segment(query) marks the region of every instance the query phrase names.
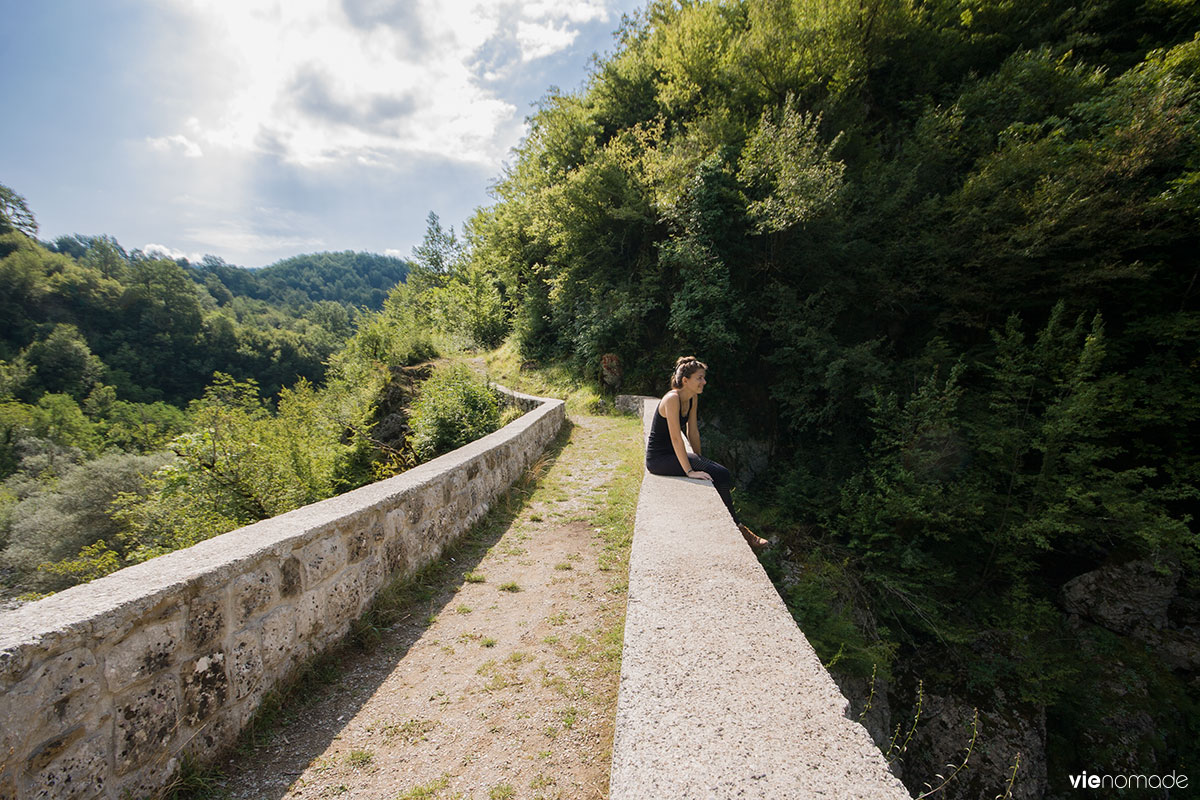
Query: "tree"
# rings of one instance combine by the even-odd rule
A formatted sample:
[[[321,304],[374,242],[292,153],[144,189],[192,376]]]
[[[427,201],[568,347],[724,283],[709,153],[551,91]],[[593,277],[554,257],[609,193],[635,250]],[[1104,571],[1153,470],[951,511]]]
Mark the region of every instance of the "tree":
[[[0,184],[0,235],[14,231],[19,232],[30,238],[35,237],[38,229],[35,217],[28,207],[25,198],[15,192],[6,185]]]
[[[44,393],[64,393],[81,402],[104,376],[104,363],[93,354],[87,343],[74,325],[64,324],[55,326],[46,338],[37,340],[23,351],[21,358],[34,372],[26,382],[24,392],[31,401]]]
[[[163,463],[164,455],[149,456],[109,454],[86,464],[69,468],[55,485],[46,485],[18,503],[14,509],[9,544],[3,552],[3,562],[18,570],[35,589],[59,589],[84,578],[97,577],[110,569],[97,569],[101,564],[115,569],[120,562],[104,554],[111,549],[122,553],[121,537],[125,525],[112,511],[114,501],[121,495],[143,495],[149,475]],[[76,562],[73,569],[54,569],[52,565],[63,560]]]
[[[458,264],[462,256],[462,249],[452,227],[447,231],[442,228],[438,215],[430,210],[427,220],[427,226],[422,243],[413,249],[413,257],[416,263],[428,276],[444,276],[450,274]]]

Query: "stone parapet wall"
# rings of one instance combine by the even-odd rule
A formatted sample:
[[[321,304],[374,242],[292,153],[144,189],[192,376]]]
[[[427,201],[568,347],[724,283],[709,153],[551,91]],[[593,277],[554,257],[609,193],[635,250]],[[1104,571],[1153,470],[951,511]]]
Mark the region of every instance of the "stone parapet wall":
[[[265,695],[310,657],[339,642],[383,586],[436,560],[444,548],[482,518],[494,500],[539,457],[565,421],[564,403],[505,391],[512,403],[531,410],[501,430],[400,475],[225,534],[0,614],[0,800],[151,798],[172,776],[183,753],[204,761],[232,744]]]
[[[862,726],[846,717],[848,705],[739,533],[715,490],[708,481],[645,474],[639,498],[630,561],[627,610],[610,783],[610,800],[720,800],[724,798],[860,798],[864,800],[901,800],[910,797]],[[647,433],[659,398],[623,397],[617,405],[638,409]]]

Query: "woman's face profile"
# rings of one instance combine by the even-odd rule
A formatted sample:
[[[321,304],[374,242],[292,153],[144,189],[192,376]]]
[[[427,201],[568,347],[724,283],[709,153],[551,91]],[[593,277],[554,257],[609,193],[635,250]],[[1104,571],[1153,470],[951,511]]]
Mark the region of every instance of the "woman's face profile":
[[[686,388],[697,393],[701,393],[706,383],[706,379],[705,370],[701,369],[695,372],[690,376],[683,379],[683,384],[682,388]]]

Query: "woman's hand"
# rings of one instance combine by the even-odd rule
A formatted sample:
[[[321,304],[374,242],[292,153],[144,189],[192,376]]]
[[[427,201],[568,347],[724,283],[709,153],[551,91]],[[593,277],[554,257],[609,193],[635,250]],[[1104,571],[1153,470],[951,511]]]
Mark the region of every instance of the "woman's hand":
[[[692,470],[687,473],[687,477],[697,479],[709,480],[710,482],[714,480],[711,475],[705,471],[697,470]]]

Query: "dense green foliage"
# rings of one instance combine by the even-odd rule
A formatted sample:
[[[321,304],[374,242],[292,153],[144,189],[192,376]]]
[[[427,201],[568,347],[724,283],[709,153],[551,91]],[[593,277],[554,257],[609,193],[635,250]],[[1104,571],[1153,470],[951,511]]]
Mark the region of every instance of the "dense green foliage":
[[[512,165],[466,230],[466,263],[496,284],[525,359],[569,359],[585,374],[596,374],[602,353],[619,355],[628,388],[658,393],[677,354],[695,353],[710,364],[707,419],[720,418],[720,440],[769,437],[772,457],[762,502],[806,567],[791,594],[801,622],[824,615],[815,644],[844,671],[893,676],[897,692],[917,677],[983,706],[1033,715],[1046,710],[1052,769],[1060,775],[1101,764],[1168,771],[1193,760],[1200,705],[1186,687],[1196,673],[1147,658],[1148,641],[1068,613],[1060,593],[1068,580],[1099,567],[1143,559],[1180,578],[1171,624],[1183,625],[1199,594],[1195,525],[1200,468],[1197,250],[1200,243],[1200,8],[1165,0],[1066,2],[743,0],[739,2],[657,2],[623,27],[616,51],[600,61],[580,92],[546,96]],[[1120,719],[1151,714],[1153,733],[1116,734]],[[1105,664],[1085,669],[1081,651]],[[1091,752],[1076,742],[1089,729]]]
[[[500,421],[500,407],[496,392],[475,376],[467,365],[457,365],[438,372],[422,385],[422,392],[413,407],[411,418],[414,451],[423,459],[432,458],[455,449],[497,429]]]

